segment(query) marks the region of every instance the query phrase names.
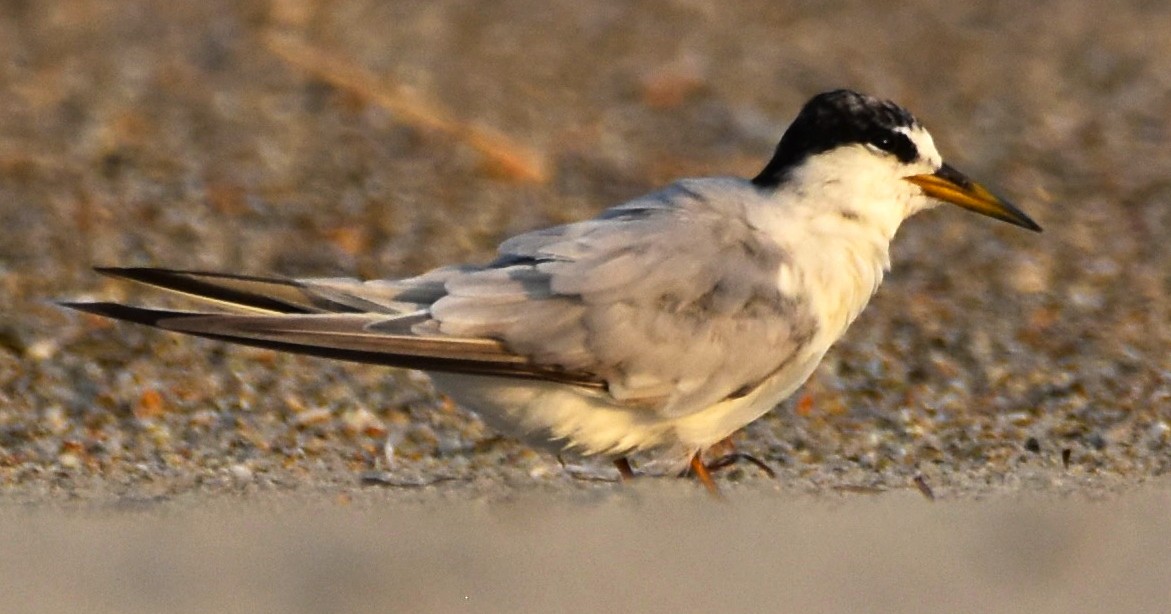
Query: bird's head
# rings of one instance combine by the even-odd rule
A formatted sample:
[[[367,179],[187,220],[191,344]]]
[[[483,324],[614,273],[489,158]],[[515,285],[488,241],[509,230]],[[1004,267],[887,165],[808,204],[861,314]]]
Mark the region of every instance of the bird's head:
[[[895,226],[909,215],[943,201],[1031,230],[1040,231],[1040,227],[1021,211],[944,162],[936,149],[932,137],[913,115],[896,104],[848,90],[837,90],[817,95],[807,102],[783,136],[773,157],[752,183],[763,189],[787,188],[797,190],[808,198],[822,192],[827,206],[841,207],[846,203],[855,209],[843,210],[842,215],[887,221]]]

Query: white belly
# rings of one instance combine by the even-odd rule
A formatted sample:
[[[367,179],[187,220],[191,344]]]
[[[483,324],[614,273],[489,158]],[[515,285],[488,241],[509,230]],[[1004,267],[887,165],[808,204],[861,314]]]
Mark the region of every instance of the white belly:
[[[726,400],[704,409],[681,416],[664,416],[650,407],[621,405],[600,391],[539,381],[442,373],[429,373],[437,388],[463,407],[475,411],[492,429],[521,439],[530,444],[557,452],[570,449],[587,454],[621,455],[633,452],[669,448],[690,454],[709,447],[758,418],[789,396],[806,380],[821,359],[820,352],[782,370],[745,396]]]

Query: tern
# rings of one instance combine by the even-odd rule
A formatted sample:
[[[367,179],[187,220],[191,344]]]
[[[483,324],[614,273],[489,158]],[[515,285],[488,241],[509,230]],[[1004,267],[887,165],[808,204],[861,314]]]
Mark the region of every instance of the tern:
[[[206,303],[198,312],[158,309],[107,302],[69,302],[67,307],[182,333],[275,350],[425,371],[436,388],[501,432],[542,448],[608,457],[628,476],[627,454],[650,451],[676,455],[709,490],[718,490],[700,454],[778,405],[797,390],[868,303],[890,266],[890,245],[903,220],[942,201],[1037,232],[1041,228],[1024,213],[943,161],[929,133],[911,113],[894,103],[848,90],[835,90],[810,98],[784,133],[769,163],[753,178],[718,177],[685,179],[607,210],[592,219],[525,233],[504,241],[489,264],[447,266],[405,279],[295,279],[150,268],[96,268],[99,272],[194,297]]]

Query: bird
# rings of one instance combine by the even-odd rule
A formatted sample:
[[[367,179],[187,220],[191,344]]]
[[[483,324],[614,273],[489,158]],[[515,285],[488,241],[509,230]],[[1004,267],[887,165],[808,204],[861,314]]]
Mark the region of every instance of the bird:
[[[263,348],[427,372],[436,388],[501,433],[553,452],[571,451],[612,460],[624,477],[633,474],[627,457],[641,451],[668,456],[715,494],[719,491],[701,455],[793,395],[865,307],[891,266],[890,245],[904,219],[945,202],[1034,232],[1042,230],[1027,214],[943,161],[929,132],[913,114],[895,103],[845,88],[813,95],[787,127],[767,164],[756,176],[687,178],[604,211],[594,218],[527,232],[503,241],[489,263],[444,266],[412,277],[391,279],[287,278],[147,267],[94,267],[99,273],[182,294],[203,302],[197,310],[162,309],[111,302],[64,302],[65,307],[181,333]]]

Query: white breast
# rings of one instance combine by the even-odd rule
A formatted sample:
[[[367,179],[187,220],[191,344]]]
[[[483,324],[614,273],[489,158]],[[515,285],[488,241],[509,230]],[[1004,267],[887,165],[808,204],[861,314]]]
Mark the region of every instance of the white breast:
[[[746,394],[730,398],[706,408],[678,416],[667,415],[647,406],[621,404],[602,391],[538,381],[433,373],[434,384],[460,404],[475,411],[492,427],[533,444],[557,450],[570,447],[589,454],[618,454],[668,447],[687,453],[707,448],[766,413],[794,392],[808,378],[831,345],[838,340],[869,301],[889,264],[889,242],[900,220],[875,220],[843,218],[839,208],[801,200],[801,194],[762,195],[741,182],[724,186],[725,190],[740,189],[736,200],[725,194],[729,207],[774,240],[790,256],[777,272],[777,283],[782,295],[802,298],[817,315],[817,332],[795,357]],[[821,191],[824,196],[850,204],[854,195],[847,191],[837,194],[833,188]],[[751,353],[752,347],[737,350]]]

